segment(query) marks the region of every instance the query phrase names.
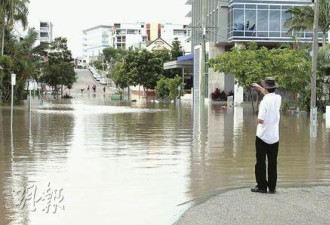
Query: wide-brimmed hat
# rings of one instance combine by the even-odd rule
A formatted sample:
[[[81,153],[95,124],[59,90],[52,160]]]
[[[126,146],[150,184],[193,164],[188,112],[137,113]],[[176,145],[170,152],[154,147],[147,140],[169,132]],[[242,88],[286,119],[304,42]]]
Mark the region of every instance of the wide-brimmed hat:
[[[261,86],[266,89],[270,89],[279,88],[279,86],[277,82],[275,82],[275,78],[271,77],[267,77],[263,80],[261,80]]]

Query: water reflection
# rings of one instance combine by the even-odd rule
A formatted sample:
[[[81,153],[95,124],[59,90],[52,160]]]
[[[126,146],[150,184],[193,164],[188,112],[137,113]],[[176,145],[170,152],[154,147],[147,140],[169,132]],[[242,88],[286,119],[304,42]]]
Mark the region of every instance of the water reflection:
[[[3,119],[1,124],[2,128],[1,145],[2,154],[1,161],[1,186],[3,190],[1,199],[5,200],[5,204],[0,205],[6,207],[0,210],[5,215],[0,218],[1,224],[9,224],[9,220],[14,224],[29,224],[33,214],[29,208],[22,209],[18,206],[20,199],[18,192],[25,188],[31,183],[39,184],[49,182],[53,179],[52,173],[56,174],[61,171],[61,166],[65,163],[66,155],[68,148],[65,147],[72,137],[72,117],[64,116],[53,116],[51,119],[34,112],[29,112],[24,108],[17,107],[14,112],[13,128],[10,127],[10,110],[3,108]]]
[[[1,108],[0,127],[0,148],[0,224],[172,224],[192,203],[200,201],[226,188],[249,186],[254,184],[254,178],[256,117],[249,108],[226,108],[219,106],[204,105],[199,107],[193,107],[188,103],[167,104],[131,103],[115,103],[108,100],[102,95],[94,97],[86,94],[71,100],[48,102],[41,107],[34,107],[30,115],[25,106],[17,107],[14,114],[13,136],[10,132],[10,109]],[[279,153],[279,186],[319,183],[328,184],[330,180],[330,131],[323,120],[319,121],[317,138],[310,143],[309,118],[302,116],[283,115],[281,119],[281,137]],[[43,187],[49,182],[57,188],[63,188],[65,210],[51,216],[40,211],[32,212],[28,209],[22,210],[15,206],[17,191],[31,183]]]

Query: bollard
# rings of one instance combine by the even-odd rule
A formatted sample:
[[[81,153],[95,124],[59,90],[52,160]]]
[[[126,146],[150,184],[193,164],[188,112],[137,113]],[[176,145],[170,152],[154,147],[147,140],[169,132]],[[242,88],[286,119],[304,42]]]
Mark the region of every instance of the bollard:
[[[227,107],[233,107],[234,103],[234,101],[233,96],[228,96],[227,99]]]

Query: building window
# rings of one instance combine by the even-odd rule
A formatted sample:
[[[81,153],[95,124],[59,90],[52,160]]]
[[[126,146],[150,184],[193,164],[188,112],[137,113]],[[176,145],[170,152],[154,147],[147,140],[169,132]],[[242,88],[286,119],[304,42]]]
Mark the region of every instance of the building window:
[[[282,15],[281,19],[282,21],[281,28],[281,32],[283,33],[280,35],[285,37],[289,35],[287,35],[288,29],[288,28],[284,26],[285,22],[292,17],[291,14],[287,13],[286,14],[286,10],[288,9],[284,8],[281,13],[282,14],[281,17]]]
[[[285,12],[287,9],[293,7],[293,5],[283,5],[277,4],[269,5],[261,4],[263,5],[245,4],[234,4],[229,10],[229,38],[233,37],[261,37],[269,39],[269,38],[288,37],[291,35],[287,34],[288,30],[284,25],[287,20],[291,18],[291,14]],[[309,32],[297,32],[297,36],[298,35],[303,38],[310,38]]]
[[[46,27],[47,28],[48,27],[48,23],[42,22],[40,23],[40,27]]]
[[[242,9],[234,9],[234,24],[233,22],[234,28],[234,36],[243,36],[244,34],[244,10]]]
[[[48,33],[40,33],[40,37],[47,37],[48,39]]]
[[[245,12],[245,36],[255,36],[256,24],[256,10],[252,10],[248,9]]]
[[[268,21],[269,15],[269,11],[267,10],[258,10],[257,17],[257,36],[262,37],[267,37],[268,35],[268,29],[269,19]]]
[[[184,36],[185,33],[184,30],[174,30],[173,33],[174,36]]]
[[[126,42],[126,36],[117,36],[117,41],[118,43],[122,43]]]
[[[138,34],[138,30],[130,29],[128,29],[127,32],[127,34]]]
[[[270,34],[269,35],[273,37],[280,37],[280,11],[278,10],[270,10],[269,21],[269,30]]]

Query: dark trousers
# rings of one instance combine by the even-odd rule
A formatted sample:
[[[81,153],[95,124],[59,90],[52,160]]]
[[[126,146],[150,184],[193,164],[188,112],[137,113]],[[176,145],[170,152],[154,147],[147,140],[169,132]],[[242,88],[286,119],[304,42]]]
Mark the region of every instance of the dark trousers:
[[[255,175],[258,188],[262,189],[266,189],[268,185],[269,190],[275,190],[276,186],[277,178],[277,161],[279,142],[272,144],[268,144],[266,143],[258,137],[256,137],[256,156]],[[266,175],[266,157],[267,155],[268,163],[268,180],[267,182]]]

